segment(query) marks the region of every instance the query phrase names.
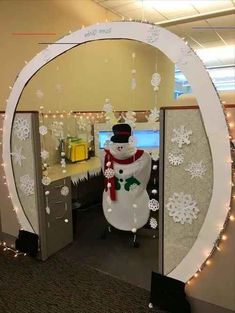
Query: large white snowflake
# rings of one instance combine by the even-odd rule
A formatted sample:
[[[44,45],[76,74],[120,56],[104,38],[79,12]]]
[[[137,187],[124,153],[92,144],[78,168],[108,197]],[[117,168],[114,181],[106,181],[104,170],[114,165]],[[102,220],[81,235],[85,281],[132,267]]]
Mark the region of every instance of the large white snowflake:
[[[42,150],[40,154],[42,159],[45,160],[49,158],[49,152],[45,150]]]
[[[168,153],[168,160],[171,165],[176,166],[177,166],[183,163],[184,159],[184,155],[181,151],[177,150],[179,151],[175,150],[177,151],[172,151]]]
[[[196,219],[199,212],[200,211],[197,206],[197,202],[196,201],[192,199],[192,196],[183,192],[179,192],[181,193],[173,193],[172,197],[169,198],[166,207],[169,212],[169,216],[173,217],[174,222],[183,224],[187,223],[192,224],[193,220]]]
[[[34,180],[30,178],[31,177],[27,174],[25,175],[20,177],[20,188],[23,193],[27,196],[33,195],[34,193]]]
[[[18,147],[14,147],[14,152],[10,153],[14,159],[14,163],[19,165],[22,166],[22,160],[26,159],[26,158],[22,153],[22,147],[16,148]]]
[[[189,145],[190,144],[190,140],[189,137],[192,133],[192,131],[190,130],[185,129],[185,127],[186,126],[182,125],[180,127],[176,129],[174,127],[173,132],[174,134],[171,140],[171,142],[175,142],[177,143],[179,148],[183,148],[181,147],[185,144]]]
[[[190,162],[188,166],[185,169],[185,171],[188,171],[191,175],[191,179],[196,178],[202,178],[204,175],[206,171],[206,167],[203,162],[202,160],[199,162]]]
[[[152,25],[152,27],[151,25],[148,31],[147,37],[146,40],[147,38],[147,43],[151,44],[156,42],[159,38],[160,33],[160,29],[155,26]]]
[[[24,117],[19,117],[14,121],[14,125],[13,128],[14,128],[14,132],[16,135],[21,141],[24,140],[28,139],[30,135],[30,128],[28,120],[23,118]]]

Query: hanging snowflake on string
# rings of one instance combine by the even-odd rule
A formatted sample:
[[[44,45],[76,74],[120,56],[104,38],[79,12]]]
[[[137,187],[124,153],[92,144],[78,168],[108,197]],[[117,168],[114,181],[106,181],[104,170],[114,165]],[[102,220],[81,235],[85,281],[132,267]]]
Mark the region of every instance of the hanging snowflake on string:
[[[152,25],[151,27],[150,25],[147,36],[146,40],[147,38],[147,43],[151,44],[156,43],[156,42],[159,38],[160,33],[160,29],[157,27]]]
[[[14,132],[16,135],[21,141],[24,140],[28,139],[30,135],[30,128],[29,123],[26,118],[25,120],[23,117],[19,117],[15,120],[14,124],[13,129],[14,127]]]
[[[152,109],[151,108],[149,116],[145,116],[149,123],[150,122],[157,122],[159,119],[160,109],[159,111],[156,107]]]
[[[154,90],[155,92],[159,90],[159,86],[161,81],[161,77],[159,73],[155,73],[152,75],[151,84],[154,88]]]
[[[22,147],[17,148],[16,146],[14,149],[14,152],[10,153],[12,156],[14,160],[14,163],[20,166],[22,166],[22,160],[25,160],[26,158],[22,153]]]
[[[66,196],[69,194],[69,190],[68,186],[63,186],[61,189],[61,195]]]
[[[159,153],[156,151],[152,152],[151,153],[151,158],[154,160],[152,161],[157,161],[159,158]]]
[[[126,124],[128,124],[133,128],[135,127],[136,117],[136,113],[133,111],[128,111],[124,114],[126,115],[122,114],[122,116]]]
[[[183,224],[188,223],[188,224],[192,224],[193,220],[196,219],[199,212],[200,211],[197,206],[197,202],[196,201],[192,199],[191,195],[182,193],[181,191],[180,193],[173,193],[173,196],[169,198],[166,207],[169,212],[169,216],[173,217],[174,222]]]
[[[39,133],[43,136],[47,134],[48,130],[46,126],[44,125],[43,125],[39,127]]]
[[[44,94],[39,88],[36,92],[36,95],[39,99],[43,98]]]
[[[180,127],[176,129],[174,127],[173,132],[174,134],[171,140],[171,142],[175,142],[177,143],[179,148],[183,148],[181,147],[185,144],[189,145],[190,144],[190,140],[189,137],[192,133],[192,131],[190,130],[185,129],[185,127],[186,126],[182,125]]]
[[[184,153],[183,153],[178,149],[176,149],[168,153],[168,160],[171,165],[176,166],[177,166],[183,163],[184,159]]]
[[[42,159],[45,160],[49,158],[49,152],[45,150],[42,150],[40,154]]]
[[[29,196],[34,194],[34,180],[30,178],[31,177],[27,174],[28,175],[21,176],[20,179],[20,188],[23,193],[27,196]]]
[[[46,186],[47,186],[51,183],[51,179],[47,176],[44,176],[42,179],[42,184]]]
[[[120,118],[116,118],[114,112],[113,113],[113,108],[111,104],[110,99],[105,99],[105,103],[103,107],[103,111],[105,111],[105,117],[106,123],[110,124],[111,125],[117,124],[118,122],[121,118],[121,116],[118,117]]]
[[[66,162],[65,158],[61,158],[60,164],[61,162],[61,167],[65,168],[66,166]]]
[[[111,113],[109,112],[113,112],[113,107],[111,103],[110,99],[105,99],[105,103],[103,107],[103,111],[107,113],[107,112]]]
[[[132,74],[131,83],[131,89],[134,90],[135,90],[137,85],[135,76],[136,72],[136,70],[134,69],[132,69],[131,74]]]
[[[150,223],[149,221],[151,228],[156,229],[158,225],[157,220],[155,218],[151,217],[150,219]]]
[[[104,176],[108,179],[109,179],[113,177],[114,177],[115,173],[115,171],[111,168],[107,168],[104,173]]]
[[[191,175],[191,179],[196,178],[203,178],[204,174],[205,176],[206,168],[202,160],[199,162],[190,162],[188,166],[185,169],[185,171],[189,172]]]
[[[159,210],[159,202],[155,199],[151,199],[150,201],[149,199],[148,205],[149,209],[153,211],[155,211]]]

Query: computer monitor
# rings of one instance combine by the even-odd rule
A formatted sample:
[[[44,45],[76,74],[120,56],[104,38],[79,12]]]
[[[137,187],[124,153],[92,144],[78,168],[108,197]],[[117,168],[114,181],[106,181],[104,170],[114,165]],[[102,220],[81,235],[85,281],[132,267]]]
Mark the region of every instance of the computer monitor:
[[[133,131],[133,137],[135,138],[136,146],[137,148],[145,150],[149,152],[159,151],[160,143],[160,138],[159,123],[151,123],[147,122],[145,123],[136,123],[135,129]],[[110,139],[113,135],[112,128],[109,124],[100,123],[94,125],[95,139],[95,153],[98,157],[103,149],[104,149],[106,141]]]

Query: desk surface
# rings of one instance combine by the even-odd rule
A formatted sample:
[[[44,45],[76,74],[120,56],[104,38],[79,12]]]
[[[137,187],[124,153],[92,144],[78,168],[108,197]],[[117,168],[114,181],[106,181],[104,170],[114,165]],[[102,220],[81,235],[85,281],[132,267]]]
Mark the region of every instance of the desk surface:
[[[97,157],[93,157],[89,159],[90,160],[74,163],[67,163],[66,167],[62,168],[60,164],[57,164],[52,166],[47,169],[48,175],[51,179],[53,181],[54,181],[68,177],[83,175],[87,175],[85,174],[90,173],[99,172],[101,169],[101,162],[99,158]],[[63,173],[62,170],[66,170],[66,173]]]

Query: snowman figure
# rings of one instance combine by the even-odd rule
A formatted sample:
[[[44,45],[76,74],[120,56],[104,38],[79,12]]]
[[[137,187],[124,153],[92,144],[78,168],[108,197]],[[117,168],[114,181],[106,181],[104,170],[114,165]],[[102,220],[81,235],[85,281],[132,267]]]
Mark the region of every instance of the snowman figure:
[[[132,130],[129,124],[115,124],[112,129],[114,134],[110,140],[110,144],[104,152],[103,167],[103,171],[105,178],[105,189],[103,193],[103,211],[108,223],[117,229],[125,231],[132,231],[134,234],[134,245],[135,247],[136,235],[137,230],[145,225],[149,219],[150,211],[148,207],[149,198],[146,189],[151,173],[151,158],[148,153],[135,147],[132,138]]]

